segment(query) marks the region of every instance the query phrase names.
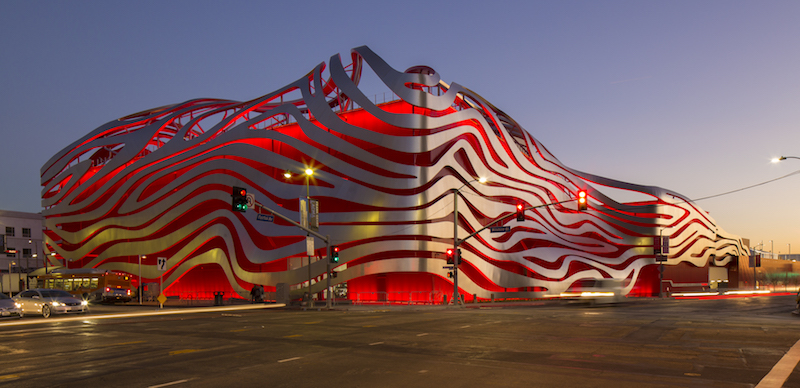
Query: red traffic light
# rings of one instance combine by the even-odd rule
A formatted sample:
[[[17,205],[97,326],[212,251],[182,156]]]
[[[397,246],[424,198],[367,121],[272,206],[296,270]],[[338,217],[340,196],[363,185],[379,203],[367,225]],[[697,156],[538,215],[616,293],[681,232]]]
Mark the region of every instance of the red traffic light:
[[[522,211],[523,209],[523,204],[519,203],[521,204],[517,204],[517,209],[518,211]]]
[[[578,200],[577,198],[578,206],[578,210],[580,211],[587,210],[588,206],[586,205],[588,205],[587,201],[588,199],[586,191],[582,190],[581,189],[578,193]]]
[[[246,196],[247,194],[246,190],[245,189],[241,189],[239,192],[239,195],[242,196]]]

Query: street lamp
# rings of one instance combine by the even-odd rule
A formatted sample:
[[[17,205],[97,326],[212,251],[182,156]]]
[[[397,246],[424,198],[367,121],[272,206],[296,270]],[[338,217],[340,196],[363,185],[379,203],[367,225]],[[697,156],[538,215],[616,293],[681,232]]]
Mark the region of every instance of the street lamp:
[[[800,157],[788,156],[782,156],[778,158],[774,158],[770,161],[773,163],[777,163],[780,161],[787,159],[800,159]]]
[[[306,198],[310,197],[309,186],[309,179],[313,176],[314,172],[314,170],[308,167],[307,166],[304,170],[305,178],[306,194],[307,192]],[[293,176],[292,172],[286,170],[283,175],[286,179],[291,179]]]
[[[305,177],[306,195],[306,202],[310,209],[309,201],[310,197],[309,180],[314,174],[314,170],[307,166],[304,170]],[[310,308],[311,298],[311,262],[312,258],[309,254],[308,259],[308,280],[307,291],[309,299],[308,303]],[[328,295],[328,307],[330,307],[330,263],[328,260],[328,271],[327,269],[328,276],[326,276],[328,279],[328,289],[325,291]],[[284,176],[287,180],[292,178],[292,173],[288,170],[284,172]],[[301,226],[309,227],[307,222],[308,218],[307,217],[305,222],[301,220]],[[311,235],[307,234],[307,239],[309,239]]]
[[[483,177],[479,177],[471,180],[463,185],[459,188],[453,190],[454,200],[453,199],[454,207],[454,217],[453,224],[454,228],[453,239],[453,252],[454,256],[453,265],[453,275],[454,289],[453,298],[454,304],[461,302],[461,299],[458,288],[458,273],[459,263],[461,259],[458,248],[459,243],[458,240],[458,211],[457,207],[458,203],[458,194],[461,189],[473,182],[477,181],[482,184],[487,183],[487,178]]]

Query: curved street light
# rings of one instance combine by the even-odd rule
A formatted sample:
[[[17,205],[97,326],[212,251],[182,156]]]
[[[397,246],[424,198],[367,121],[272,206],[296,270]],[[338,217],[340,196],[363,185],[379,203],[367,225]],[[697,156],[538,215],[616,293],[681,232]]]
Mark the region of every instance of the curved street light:
[[[782,157],[772,159],[772,163],[777,163],[780,161],[787,159],[800,159],[800,157],[788,156],[780,156]]]
[[[453,204],[454,202],[454,218],[453,225],[454,223],[453,244],[453,254],[454,258],[453,263],[453,276],[454,290],[453,299],[454,305],[461,302],[461,297],[458,288],[458,268],[461,257],[458,253],[458,211],[457,207],[458,203],[458,195],[459,191],[471,183],[476,181],[482,184],[487,183],[487,178],[483,177],[479,177],[467,182],[457,189],[452,189],[454,197]]]

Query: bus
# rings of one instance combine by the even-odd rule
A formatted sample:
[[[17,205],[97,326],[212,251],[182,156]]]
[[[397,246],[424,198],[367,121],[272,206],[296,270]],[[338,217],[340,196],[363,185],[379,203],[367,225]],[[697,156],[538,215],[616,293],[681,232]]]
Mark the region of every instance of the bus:
[[[41,288],[58,289],[63,290],[90,302],[100,303],[107,302],[131,302],[134,291],[130,275],[123,273],[100,269],[58,269],[48,274],[37,276],[37,283]]]

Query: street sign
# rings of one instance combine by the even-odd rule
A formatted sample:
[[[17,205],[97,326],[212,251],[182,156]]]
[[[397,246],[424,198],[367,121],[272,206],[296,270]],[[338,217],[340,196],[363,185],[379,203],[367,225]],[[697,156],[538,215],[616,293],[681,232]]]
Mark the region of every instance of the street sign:
[[[451,270],[455,267],[451,266],[444,266],[441,268]]]
[[[158,257],[157,260],[157,264],[158,270],[163,272],[164,271],[166,270],[167,258],[163,257]]]
[[[490,232],[493,233],[500,233],[509,232],[510,230],[510,226],[504,226],[500,227],[490,227]]]
[[[307,236],[306,239],[307,256],[314,256],[314,250],[315,252],[314,245],[314,238],[310,236]]]
[[[309,219],[308,224],[308,228],[314,231],[319,231],[319,200],[309,198],[309,210],[308,215]]]
[[[299,200],[299,218],[299,223],[303,228],[308,228],[308,202],[306,197],[300,197]]]
[[[248,193],[246,196],[247,207],[251,209],[253,209],[255,206],[255,198],[253,193]]]
[[[257,216],[257,220],[260,221],[270,222],[274,222],[274,215],[268,214],[258,214]]]

